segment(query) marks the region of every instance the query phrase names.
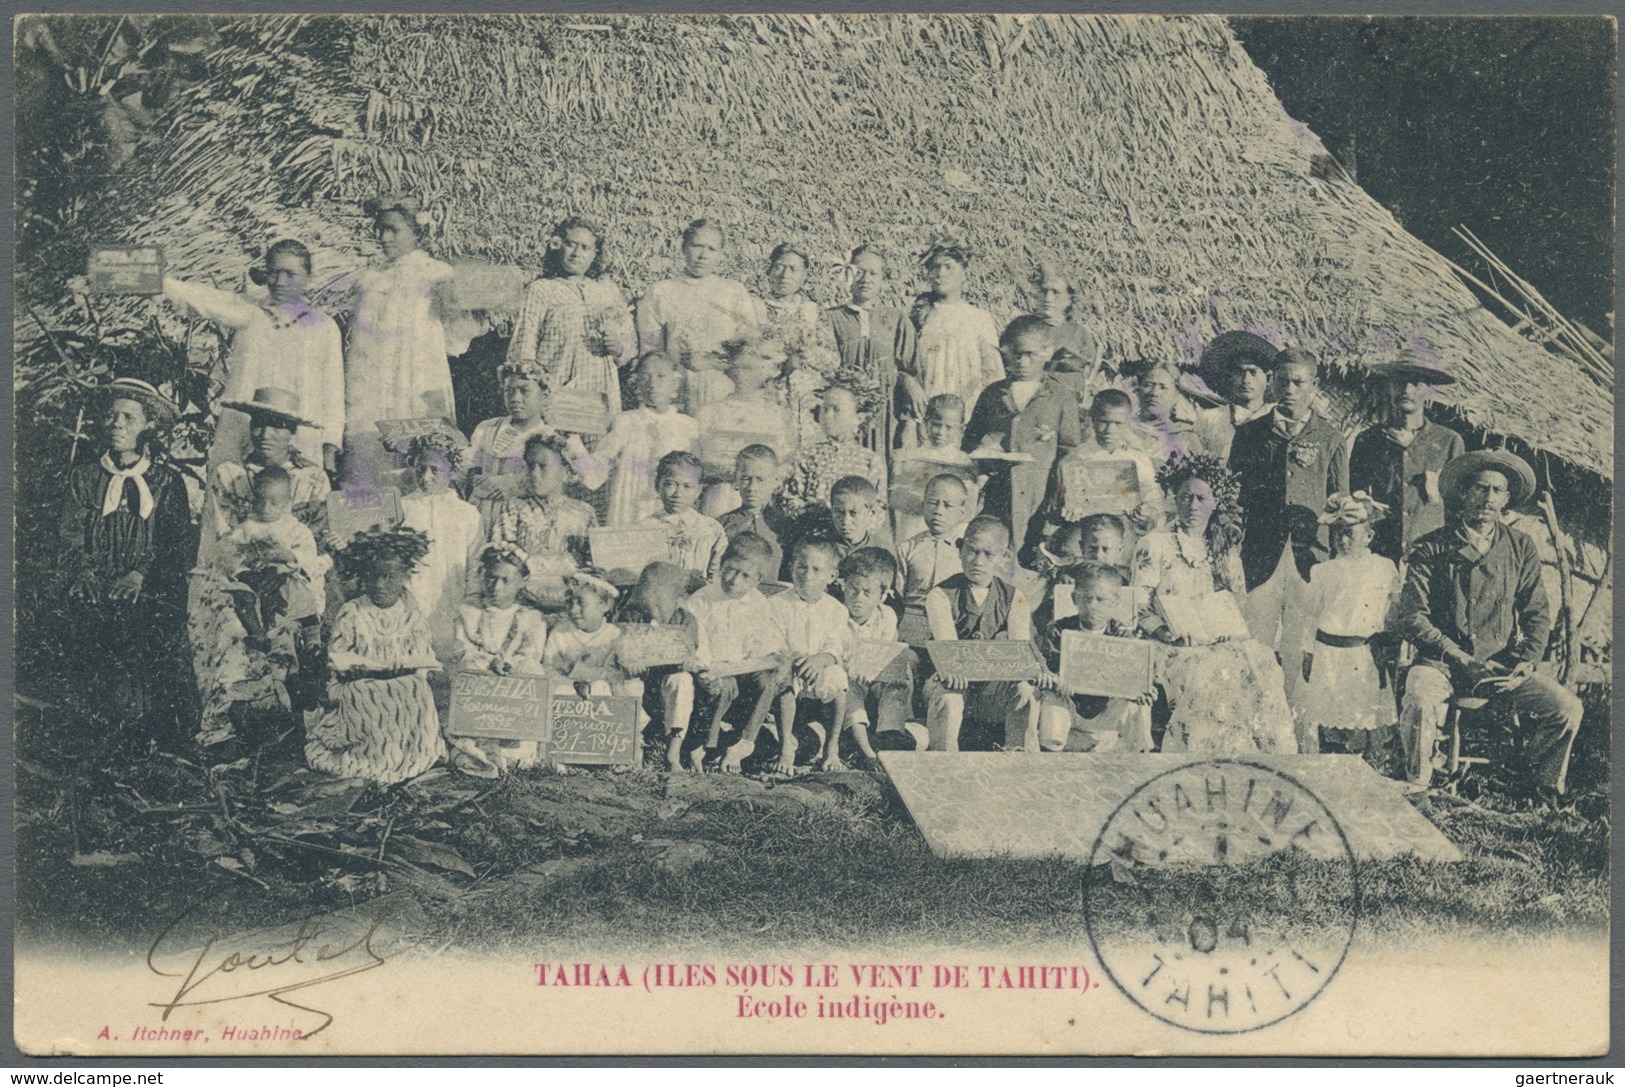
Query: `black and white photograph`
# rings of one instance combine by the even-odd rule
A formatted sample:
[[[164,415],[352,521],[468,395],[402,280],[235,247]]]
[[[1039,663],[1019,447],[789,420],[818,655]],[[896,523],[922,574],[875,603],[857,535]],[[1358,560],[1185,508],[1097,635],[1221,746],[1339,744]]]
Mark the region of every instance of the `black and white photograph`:
[[[14,23],[14,1042],[26,1057],[181,1058],[423,1055],[1597,1057],[1609,1050],[1617,22],[1606,15],[582,14],[97,14],[18,15]]]

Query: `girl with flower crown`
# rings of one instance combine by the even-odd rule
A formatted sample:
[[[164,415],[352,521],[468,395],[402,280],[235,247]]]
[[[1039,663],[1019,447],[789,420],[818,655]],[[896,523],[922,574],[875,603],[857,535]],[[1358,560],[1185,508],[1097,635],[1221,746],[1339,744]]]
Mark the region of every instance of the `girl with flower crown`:
[[[1370,550],[1376,526],[1389,509],[1361,491],[1331,496],[1317,521],[1329,527],[1332,558],[1311,568],[1304,606],[1312,621],[1303,643],[1302,683],[1293,692],[1292,705],[1298,717],[1300,748],[1306,752],[1329,750],[1359,754],[1385,775],[1394,769],[1396,704],[1384,664],[1374,653],[1400,589],[1400,574],[1393,561]]]
[[[1272,651],[1248,636],[1237,604],[1243,581],[1237,550],[1243,533],[1236,478],[1213,457],[1195,455],[1169,461],[1158,473],[1158,482],[1175,500],[1175,518],[1167,530],[1143,535],[1134,551],[1131,582],[1140,608],[1139,624],[1146,634],[1168,646],[1158,674],[1172,710],[1161,750],[1214,755],[1257,753],[1291,754],[1298,751],[1281,668]]]

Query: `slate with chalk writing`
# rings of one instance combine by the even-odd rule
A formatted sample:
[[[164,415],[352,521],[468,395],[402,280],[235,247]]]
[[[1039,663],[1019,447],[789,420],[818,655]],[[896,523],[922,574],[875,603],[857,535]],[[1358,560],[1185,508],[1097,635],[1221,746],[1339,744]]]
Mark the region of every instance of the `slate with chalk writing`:
[[[925,644],[936,671],[962,677],[973,682],[1035,680],[1039,675],[1041,662],[1031,641],[985,640],[934,641]]]
[[[100,294],[156,295],[162,293],[165,270],[164,249],[157,246],[92,246],[87,263],[87,279],[90,292]]]
[[[1139,639],[1114,637],[1086,632],[1063,630],[1061,636],[1060,677],[1063,687],[1072,693],[1133,699],[1151,693],[1153,682],[1153,643]]]
[[[637,717],[638,701],[635,697],[609,696],[579,698],[561,695],[553,697],[545,752],[548,760],[559,763],[601,765],[636,765],[640,756]]]
[[[551,707],[551,679],[538,676],[503,676],[488,672],[460,671],[452,674],[451,709],[445,729],[447,735],[505,740],[544,741],[548,738],[548,720]]]

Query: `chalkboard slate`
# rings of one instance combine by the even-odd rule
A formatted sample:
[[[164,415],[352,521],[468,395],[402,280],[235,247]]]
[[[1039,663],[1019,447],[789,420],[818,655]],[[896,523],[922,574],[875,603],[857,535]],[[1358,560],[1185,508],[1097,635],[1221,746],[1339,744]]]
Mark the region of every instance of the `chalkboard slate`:
[[[637,719],[638,699],[627,696],[610,696],[579,698],[560,695],[552,699],[547,739],[544,748],[546,758],[553,762],[583,764],[636,766],[640,760],[640,740]]]
[[[445,729],[447,735],[526,741],[545,741],[549,734],[548,719],[552,701],[550,694],[552,678],[536,676],[502,676],[489,672],[460,671],[452,675],[451,711]]]
[[[393,487],[364,495],[352,492],[331,491],[327,497],[327,530],[338,547],[346,546],[355,535],[376,527],[392,528],[401,524],[403,518],[398,491]]]
[[[1086,632],[1063,630],[1061,637],[1060,677],[1063,688],[1073,693],[1133,699],[1151,693],[1153,681],[1153,643],[1138,639],[1114,637]]]
[[[929,641],[926,648],[937,671],[962,677],[973,682],[1036,680],[1042,663],[1030,641],[991,640],[961,640],[957,641]]]
[[[98,246],[91,247],[87,263],[87,279],[90,292],[101,294],[157,295],[162,293],[165,268],[164,250],[157,246]]]
[[[469,444],[467,439],[450,420],[443,417],[424,417],[420,418],[378,420],[376,424],[385,447],[393,452],[406,452],[412,440],[422,435],[434,433],[446,435],[457,448],[467,448]]]

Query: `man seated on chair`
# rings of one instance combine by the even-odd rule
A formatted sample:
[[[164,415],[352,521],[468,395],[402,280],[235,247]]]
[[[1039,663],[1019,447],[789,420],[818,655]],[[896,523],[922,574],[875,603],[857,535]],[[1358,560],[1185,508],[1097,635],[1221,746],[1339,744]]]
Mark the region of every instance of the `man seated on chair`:
[[[1452,695],[1488,698],[1491,708],[1503,708],[1519,715],[1525,735],[1524,755],[1533,786],[1544,796],[1562,795],[1570,752],[1582,719],[1581,699],[1535,669],[1544,654],[1553,616],[1540,581],[1540,561],[1533,540],[1501,522],[1503,509],[1525,501],[1535,489],[1533,471],[1521,458],[1506,452],[1485,450],[1466,454],[1449,462],[1440,473],[1440,488],[1446,504],[1447,524],[1419,538],[1410,554],[1398,615],[1399,632],[1417,647],[1417,660],[1407,677],[1400,721],[1409,778],[1420,785],[1429,782],[1432,754],[1422,736],[1437,737]]]

